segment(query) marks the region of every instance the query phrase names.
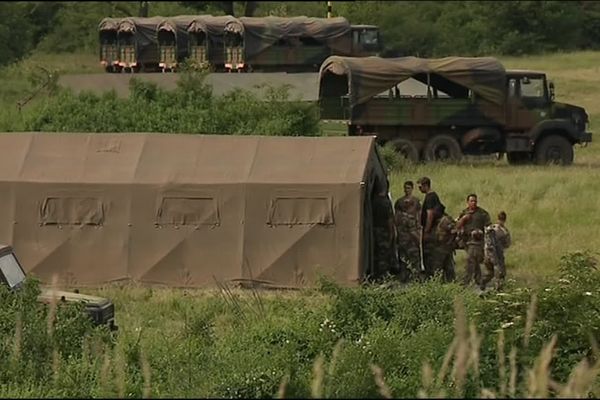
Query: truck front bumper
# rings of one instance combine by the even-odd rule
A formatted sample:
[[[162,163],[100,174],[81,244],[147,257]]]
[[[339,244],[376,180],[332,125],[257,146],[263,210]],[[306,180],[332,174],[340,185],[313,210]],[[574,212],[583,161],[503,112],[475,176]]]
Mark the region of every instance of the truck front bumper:
[[[580,143],[585,143],[592,142],[592,133],[590,132],[583,132],[581,135],[579,142]]]

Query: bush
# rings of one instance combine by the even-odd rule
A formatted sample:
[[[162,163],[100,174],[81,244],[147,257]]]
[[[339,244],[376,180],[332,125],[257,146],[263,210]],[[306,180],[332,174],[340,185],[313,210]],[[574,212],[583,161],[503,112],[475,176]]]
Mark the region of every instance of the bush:
[[[114,92],[97,95],[84,92],[76,96],[66,89],[29,111],[23,122],[25,130],[67,132],[146,132],[260,135],[312,136],[320,134],[318,113],[315,105],[296,101],[289,101],[286,87],[278,88],[266,87],[263,101],[249,91],[236,90],[219,97],[213,96],[211,87],[204,83],[205,72],[187,72],[183,73],[176,90],[170,91],[163,90],[153,83],[131,79],[130,84],[131,96],[127,99],[119,99]]]

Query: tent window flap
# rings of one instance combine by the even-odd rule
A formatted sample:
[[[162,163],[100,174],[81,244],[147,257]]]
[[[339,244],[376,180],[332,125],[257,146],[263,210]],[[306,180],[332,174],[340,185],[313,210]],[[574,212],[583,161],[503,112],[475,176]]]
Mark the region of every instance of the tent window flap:
[[[156,222],[160,225],[220,225],[220,219],[216,200],[211,197],[163,197],[157,212],[157,217]]]
[[[43,202],[40,211],[40,223],[43,225],[102,225],[105,219],[103,202],[100,199],[88,197],[47,197]]]
[[[276,226],[279,225],[334,225],[332,201],[331,197],[275,197],[271,202],[268,220],[268,224]]]

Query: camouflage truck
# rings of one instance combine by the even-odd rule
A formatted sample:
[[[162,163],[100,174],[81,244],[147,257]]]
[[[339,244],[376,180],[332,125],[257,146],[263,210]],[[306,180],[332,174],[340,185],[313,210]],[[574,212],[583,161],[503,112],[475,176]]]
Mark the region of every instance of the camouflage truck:
[[[201,15],[195,17],[188,27],[189,41],[189,60],[193,65],[207,67],[215,71],[224,71],[224,29],[227,23],[237,20],[231,16],[221,16]]]
[[[189,56],[189,37],[188,26],[194,21],[195,16],[181,15],[183,16],[170,17],[165,19],[157,25],[157,36],[159,60],[159,68],[162,72],[169,71],[175,71],[181,62]]]
[[[61,302],[65,302],[74,303],[79,302],[84,304],[87,312],[95,325],[106,325],[113,331],[119,329],[115,323],[114,306],[110,300],[101,297],[82,294],[76,292],[56,291],[50,288],[43,287],[38,298],[39,302],[47,304],[55,299]],[[12,290],[18,290],[24,282],[26,275],[11,246],[0,244],[0,284],[6,285]]]
[[[273,71],[302,72],[317,71],[324,60],[331,55],[337,55],[361,57],[375,55],[379,52],[381,47],[378,27],[369,25],[351,25],[344,17],[330,18],[314,18],[303,16],[289,18],[271,16],[263,18],[253,17],[242,17],[228,22],[224,29],[225,39],[225,68],[229,71]]]
[[[553,163],[567,165],[573,162],[575,144],[586,144],[592,140],[588,115],[582,107],[554,101],[554,86],[542,71],[506,70],[498,60],[489,57],[479,58],[450,57],[439,59],[423,59],[415,57],[406,57],[386,59],[375,57],[360,58],[331,56],[322,64],[319,77],[319,102],[322,119],[347,121],[349,135],[376,135],[380,144],[391,142],[398,151],[413,161],[458,160],[465,155],[506,154],[509,163],[518,164],[534,162],[538,164]],[[410,79],[425,90],[420,94],[404,90]]]
[[[98,27],[99,33],[99,44],[100,42],[99,53],[100,63],[106,72],[117,72],[119,68],[118,63],[118,50],[117,33],[120,20],[113,18],[103,18]]]
[[[155,71],[159,70],[159,56],[157,32],[158,25],[166,19],[163,17],[156,17],[144,18],[131,17],[123,18],[119,23],[117,32],[118,52],[118,64],[120,69],[128,72],[151,71]]]

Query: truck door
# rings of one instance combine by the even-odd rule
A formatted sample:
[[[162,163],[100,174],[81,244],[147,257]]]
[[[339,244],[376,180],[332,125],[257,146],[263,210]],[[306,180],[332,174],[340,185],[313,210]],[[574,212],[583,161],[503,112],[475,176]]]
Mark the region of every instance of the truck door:
[[[546,92],[544,77],[534,77],[523,76],[519,77],[510,77],[507,83],[508,87],[507,94],[507,129],[514,131],[529,131],[539,121],[547,117],[545,110],[548,103],[548,96]]]

